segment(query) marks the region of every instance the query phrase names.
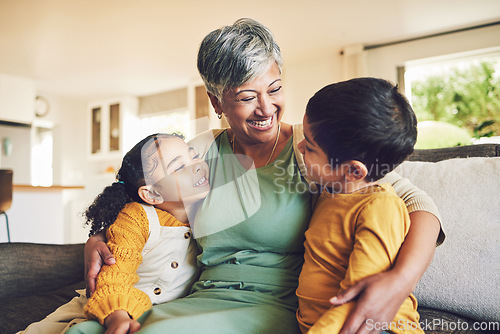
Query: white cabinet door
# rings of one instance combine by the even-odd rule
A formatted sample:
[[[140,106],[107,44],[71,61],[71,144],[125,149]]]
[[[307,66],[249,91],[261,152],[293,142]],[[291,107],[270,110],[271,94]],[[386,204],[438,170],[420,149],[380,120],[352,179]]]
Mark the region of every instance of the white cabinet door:
[[[131,138],[134,131],[133,126],[137,124],[138,99],[133,97],[122,97],[114,99],[110,99],[99,101],[89,104],[88,121],[88,139],[89,147],[88,151],[91,157],[96,158],[109,158],[122,156],[127,151],[131,148],[130,143],[131,139],[135,144],[135,139]]]
[[[33,122],[35,113],[34,111],[35,105],[35,84],[33,80],[4,74],[0,74],[0,120],[14,122],[31,124]]]

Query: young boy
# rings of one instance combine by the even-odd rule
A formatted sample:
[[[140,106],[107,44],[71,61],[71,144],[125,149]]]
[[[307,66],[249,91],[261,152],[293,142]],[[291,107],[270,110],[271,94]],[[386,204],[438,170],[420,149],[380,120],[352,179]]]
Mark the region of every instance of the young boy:
[[[299,300],[298,319],[303,333],[338,333],[356,303],[352,302],[339,306],[332,306],[328,299],[367,276],[390,269],[409,229],[410,219],[405,205],[389,184],[378,184],[378,180],[397,166],[412,152],[417,137],[416,118],[407,100],[388,81],[372,78],[360,78],[325,86],[309,100],[303,122],[305,139],[298,146],[304,157],[308,176],[323,188],[306,233],[305,250],[305,261],[299,279],[297,293]],[[406,332],[423,333],[418,327],[417,301],[411,294],[405,301],[392,322],[386,324],[366,323],[374,329],[402,333]]]

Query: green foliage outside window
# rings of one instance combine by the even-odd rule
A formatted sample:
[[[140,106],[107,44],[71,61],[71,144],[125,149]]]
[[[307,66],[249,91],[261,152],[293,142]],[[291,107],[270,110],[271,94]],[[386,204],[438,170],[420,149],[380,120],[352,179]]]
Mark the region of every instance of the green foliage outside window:
[[[429,76],[425,79],[411,80],[412,105],[419,121],[442,121],[453,124],[467,131],[473,138],[500,136],[500,67],[497,61],[483,61],[463,68],[455,67],[450,69],[447,73]]]

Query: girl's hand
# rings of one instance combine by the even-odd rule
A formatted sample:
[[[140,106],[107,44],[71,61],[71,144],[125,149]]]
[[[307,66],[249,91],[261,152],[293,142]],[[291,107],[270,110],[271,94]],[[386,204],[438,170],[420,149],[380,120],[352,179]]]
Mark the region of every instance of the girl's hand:
[[[349,334],[356,333],[360,334],[373,333],[379,333],[384,325],[388,325],[393,319],[406,298],[410,295],[412,288],[400,280],[402,276],[397,276],[392,271],[388,271],[370,276],[361,280],[354,285],[329,301],[336,306],[357,299],[356,305],[353,311],[346,320],[339,334]]]
[[[89,299],[95,290],[97,276],[101,268],[104,264],[111,265],[116,262],[113,256],[109,250],[105,242],[106,242],[105,232],[101,232],[94,235],[88,239],[85,245],[84,250],[85,275],[86,287],[86,294]]]
[[[125,334],[129,333],[131,334],[137,332],[141,326],[139,322],[130,318],[129,314],[123,310],[117,310],[112,313],[105,318],[104,324],[107,329],[105,334]]]

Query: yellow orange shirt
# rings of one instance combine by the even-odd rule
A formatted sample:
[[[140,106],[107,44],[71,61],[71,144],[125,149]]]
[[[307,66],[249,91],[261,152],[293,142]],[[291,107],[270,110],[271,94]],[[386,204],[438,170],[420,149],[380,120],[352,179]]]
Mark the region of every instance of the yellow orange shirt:
[[[321,194],[305,235],[305,261],[299,279],[297,294],[299,301],[297,316],[302,332],[317,333],[338,333],[356,303],[352,302],[334,308],[328,301],[341,290],[348,288],[363,278],[390,269],[393,265],[401,245],[409,229],[410,221],[406,206],[388,183],[365,188],[351,194],[332,194],[326,191]],[[417,306],[416,300],[412,294],[406,299],[393,321],[387,324],[366,323],[377,328],[398,333],[424,333],[418,329],[419,316],[416,310]]]

